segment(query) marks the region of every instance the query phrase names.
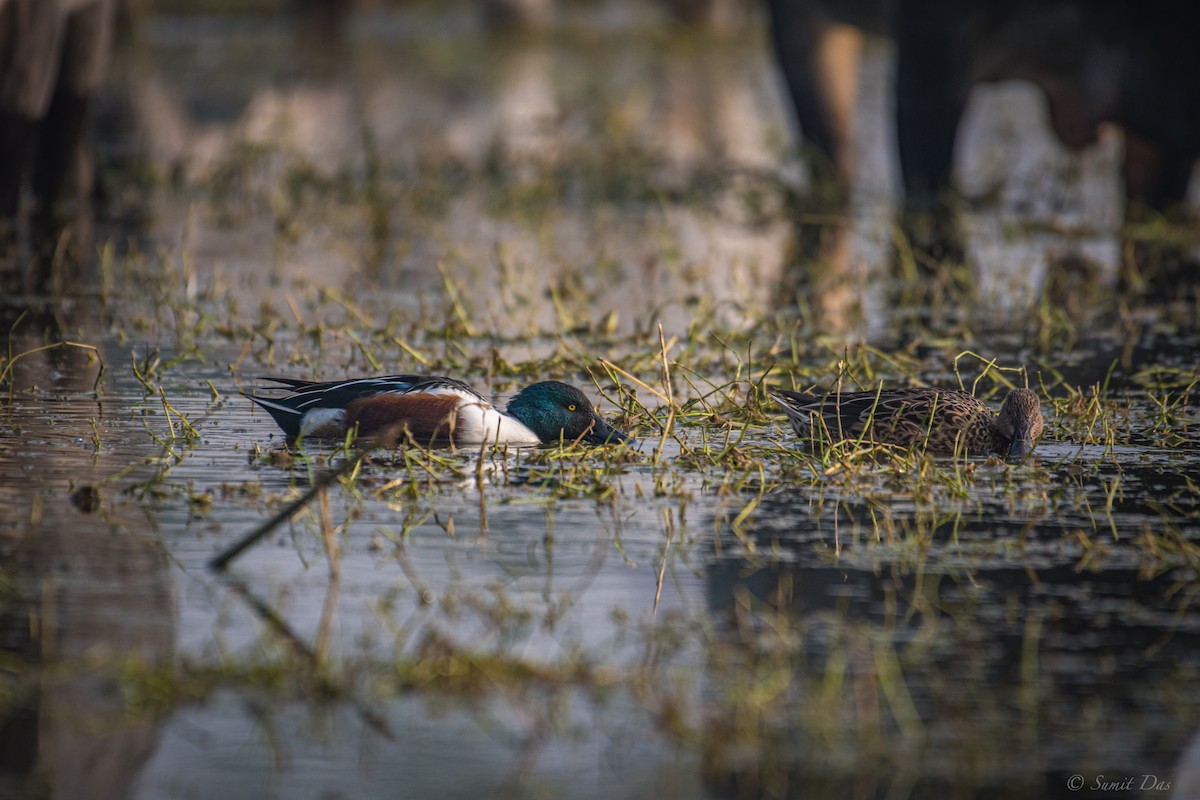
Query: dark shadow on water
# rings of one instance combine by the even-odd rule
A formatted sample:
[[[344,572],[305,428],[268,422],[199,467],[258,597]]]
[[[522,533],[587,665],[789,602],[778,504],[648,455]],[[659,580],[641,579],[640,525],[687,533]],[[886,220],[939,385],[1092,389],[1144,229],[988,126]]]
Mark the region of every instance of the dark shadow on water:
[[[1070,776],[1157,774],[1170,781],[1176,760],[1194,731],[1194,708],[1180,709],[1177,700],[1200,675],[1200,615],[1193,567],[1170,563],[1137,566],[1136,547],[1099,532],[1092,541],[1115,554],[1092,561],[1071,532],[1071,523],[1026,520],[1005,514],[927,519],[892,509],[887,533],[877,542],[879,510],[854,500],[831,502],[816,510],[803,499],[778,492],[764,497],[747,538],[764,557],[715,561],[707,570],[707,603],[726,623],[727,650],[713,649],[709,687],[736,727],[716,726],[706,732],[707,775],[732,796],[809,796],[814,787],[839,796],[884,797],[898,785],[911,797],[994,797],[1059,796]],[[753,693],[737,690],[740,681],[781,687],[775,701],[761,708]],[[1134,509],[1113,509],[1123,521]]]

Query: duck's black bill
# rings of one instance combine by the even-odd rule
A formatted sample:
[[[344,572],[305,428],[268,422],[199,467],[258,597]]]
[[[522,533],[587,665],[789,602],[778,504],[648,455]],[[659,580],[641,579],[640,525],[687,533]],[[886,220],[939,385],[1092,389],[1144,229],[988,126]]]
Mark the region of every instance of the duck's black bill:
[[[631,437],[616,429],[598,417],[591,428],[583,437],[583,441],[595,445],[614,444],[633,441]]]
[[[1008,458],[1013,459],[1022,459],[1028,456],[1033,450],[1036,443],[1027,429],[1019,428],[1014,432],[1013,439],[1008,454]]]

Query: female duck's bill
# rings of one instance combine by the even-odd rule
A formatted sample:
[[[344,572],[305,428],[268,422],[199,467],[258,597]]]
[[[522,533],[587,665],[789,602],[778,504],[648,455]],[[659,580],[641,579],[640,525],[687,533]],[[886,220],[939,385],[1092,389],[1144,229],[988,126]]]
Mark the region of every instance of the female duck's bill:
[[[1040,402],[1035,391],[1028,389],[1016,389],[1009,392],[993,424],[993,437],[995,444],[1001,448],[1008,444],[1006,455],[1010,458],[1023,459],[1032,452],[1043,433],[1044,423]]]
[[[818,442],[863,439],[870,442],[908,448],[920,448],[933,453],[996,453],[1013,458],[1023,458],[1033,450],[1043,431],[1043,417],[1036,393],[1025,388],[1010,391],[998,413],[972,395],[956,390],[933,388],[921,388],[837,393],[821,396],[771,388],[769,392],[782,407],[796,433],[804,440]]]
[[[604,421],[581,390],[559,381],[546,381],[526,387],[509,403],[507,413],[501,413],[484,397],[459,380],[406,374],[327,383],[274,378],[268,379],[286,386],[291,393],[280,398],[242,393],[269,412],[288,438],[343,439],[350,430],[385,445],[413,443],[429,446],[498,444],[529,446],[561,440],[601,444],[628,441],[628,437]]]

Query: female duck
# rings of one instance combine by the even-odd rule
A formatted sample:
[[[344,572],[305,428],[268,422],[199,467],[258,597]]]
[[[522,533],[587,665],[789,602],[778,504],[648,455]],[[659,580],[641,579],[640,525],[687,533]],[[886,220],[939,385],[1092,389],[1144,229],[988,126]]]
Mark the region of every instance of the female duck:
[[[397,444],[411,442],[427,446],[499,444],[529,446],[560,440],[602,444],[629,441],[627,435],[613,428],[601,418],[585,395],[576,387],[556,381],[544,381],[525,388],[509,402],[506,413],[499,412],[487,399],[463,382],[451,378],[410,375],[395,375],[325,383],[281,378],[268,379],[286,387],[290,393],[277,398],[242,392],[270,414],[289,439],[308,438],[341,439],[355,427],[359,436]]]
[[[970,394],[955,389],[919,388],[839,393],[821,396],[769,387],[768,392],[782,407],[796,433],[805,440],[819,439],[833,441],[862,438],[868,441],[910,448],[917,446],[934,453],[997,453],[1010,457],[1023,457],[1032,451],[1043,431],[1043,418],[1037,394],[1028,388],[1009,391],[998,413]]]

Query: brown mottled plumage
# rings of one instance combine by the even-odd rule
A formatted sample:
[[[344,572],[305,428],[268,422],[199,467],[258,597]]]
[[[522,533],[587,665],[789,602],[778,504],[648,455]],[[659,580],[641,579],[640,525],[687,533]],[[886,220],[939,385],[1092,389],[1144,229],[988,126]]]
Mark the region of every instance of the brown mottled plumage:
[[[783,408],[797,434],[804,440],[836,441],[861,438],[866,441],[894,445],[906,448],[918,447],[934,453],[979,453],[992,452],[1015,457],[1027,455],[1036,444],[1043,431],[1043,417],[1036,393],[1028,389],[1015,389],[1008,394],[998,413],[980,400],[963,391],[935,388],[915,388],[830,394],[823,397],[769,387],[769,393]]]

